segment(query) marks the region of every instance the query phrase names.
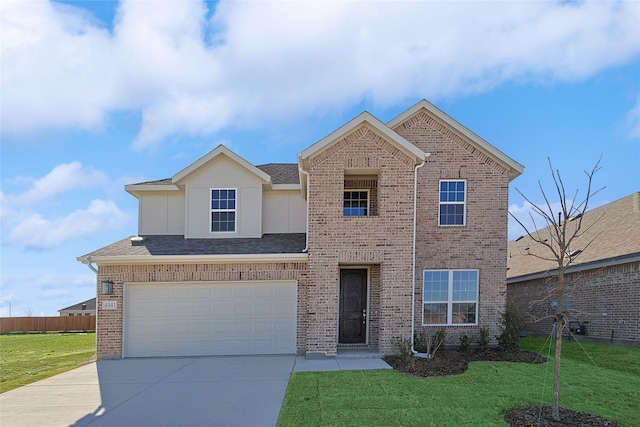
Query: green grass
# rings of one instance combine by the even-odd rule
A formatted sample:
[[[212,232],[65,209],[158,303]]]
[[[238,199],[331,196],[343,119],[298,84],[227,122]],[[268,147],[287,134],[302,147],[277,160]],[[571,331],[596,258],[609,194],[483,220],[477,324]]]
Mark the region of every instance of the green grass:
[[[43,379],[77,367],[81,363],[89,361],[94,357],[96,344],[95,333],[54,333],[52,334],[34,334],[0,335],[0,393]]]
[[[396,371],[354,371],[319,373],[294,373],[291,377],[277,426],[360,426],[364,425],[423,426],[504,426],[503,415],[510,409],[531,403],[550,402],[552,397],[553,363],[536,364],[491,362],[478,362],[472,364],[464,374],[439,378],[414,378]],[[640,397],[640,349],[636,348],[586,343],[564,342],[561,377],[561,407],[597,414],[615,420],[626,426],[640,425],[640,411],[636,408]],[[522,339],[522,348],[541,352],[545,339]],[[588,355],[583,352],[581,345],[585,348]]]

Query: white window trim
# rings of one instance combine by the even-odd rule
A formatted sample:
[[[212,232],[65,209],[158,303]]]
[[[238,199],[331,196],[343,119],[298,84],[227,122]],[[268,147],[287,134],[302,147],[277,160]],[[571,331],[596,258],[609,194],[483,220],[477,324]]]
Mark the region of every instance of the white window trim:
[[[479,306],[480,273],[478,269],[424,269],[423,274],[422,303],[422,326],[478,326]],[[424,306],[428,303],[443,303],[443,301],[425,301],[424,294],[424,273],[428,271],[444,271],[448,272],[448,285],[447,308],[447,323],[424,323]],[[453,271],[475,271],[477,274],[477,280],[475,300],[453,301]],[[476,322],[472,323],[452,323],[453,307],[453,303],[476,303],[476,311],[475,316]]]
[[[370,213],[370,204],[371,200],[370,189],[344,189],[343,192],[343,217],[348,218],[352,218],[367,217],[371,216]],[[366,192],[367,194],[367,214],[362,216],[357,215],[347,216],[344,215],[344,193],[347,192]]]
[[[209,191],[209,205],[210,209],[209,222],[209,226],[208,226],[210,234],[217,234],[215,235],[224,234],[232,235],[238,233],[239,224],[238,223],[238,192],[237,188],[211,187]],[[235,191],[235,209],[215,209],[211,208],[212,196],[212,190],[231,190]],[[235,212],[235,218],[234,231],[212,231],[211,227],[213,220],[213,212]]]
[[[443,227],[462,227],[466,226],[467,208],[466,210],[467,194],[468,184],[466,179],[440,179],[438,186],[438,202],[439,200],[438,209],[438,226]],[[464,182],[464,202],[440,202],[440,190],[442,182]],[[440,207],[443,205],[463,205],[463,224],[441,224],[440,219]]]

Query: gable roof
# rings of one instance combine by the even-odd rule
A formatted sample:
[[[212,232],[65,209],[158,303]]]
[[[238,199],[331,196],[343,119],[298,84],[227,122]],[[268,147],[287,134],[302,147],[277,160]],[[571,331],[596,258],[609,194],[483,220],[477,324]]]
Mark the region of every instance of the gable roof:
[[[445,125],[486,155],[492,158],[505,167],[509,171],[510,181],[523,173],[524,166],[511,158],[457,121],[429,102],[423,99],[419,102],[387,123],[387,126],[392,129],[410,118],[422,110],[424,110],[431,116]]]
[[[320,153],[339,141],[363,125],[367,125],[374,131],[408,155],[416,159],[416,164],[423,162],[428,156],[427,154],[388,127],[368,112],[364,112],[359,115],[347,123],[301,152],[298,156],[301,167],[306,170],[308,165],[309,158]]]
[[[65,308],[58,310],[58,312],[70,310],[82,310],[82,306],[86,304],[86,306],[85,310],[96,310],[96,299],[94,296],[94,298],[81,302]]]
[[[582,229],[585,233],[576,239],[571,251],[585,250],[576,256],[573,266],[569,270],[578,271],[629,262],[640,259],[640,191],[626,197],[586,212],[582,219]],[[521,238],[508,242],[508,282],[511,283],[543,276],[557,268],[557,263],[544,260],[530,254],[545,256],[548,249],[534,242],[530,236],[526,235]],[[551,231],[549,226],[531,234],[538,234],[543,237]],[[585,245],[594,238],[596,239],[585,249]]]
[[[267,183],[272,181],[271,180],[270,176],[230,150],[228,148],[221,144],[209,153],[197,160],[173,176],[171,179],[174,184],[182,180],[202,167],[215,158],[221,155],[224,155],[231,159]]]

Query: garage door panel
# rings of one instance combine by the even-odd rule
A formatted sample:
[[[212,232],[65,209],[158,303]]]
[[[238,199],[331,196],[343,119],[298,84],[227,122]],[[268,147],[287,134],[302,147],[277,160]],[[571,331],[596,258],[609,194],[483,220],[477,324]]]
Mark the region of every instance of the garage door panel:
[[[294,282],[284,283],[255,283],[244,282],[217,284],[127,284],[125,292],[125,324],[124,349],[125,357],[253,354],[279,354],[295,352],[296,330],[296,287]]]

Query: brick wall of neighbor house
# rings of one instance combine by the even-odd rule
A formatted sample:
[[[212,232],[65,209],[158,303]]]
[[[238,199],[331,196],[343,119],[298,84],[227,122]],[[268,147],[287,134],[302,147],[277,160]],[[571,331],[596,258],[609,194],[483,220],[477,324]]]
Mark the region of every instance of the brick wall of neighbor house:
[[[446,344],[450,346],[459,345],[459,337],[464,334],[475,340],[479,335],[480,328],[489,328],[493,343],[498,332],[499,313],[504,311],[506,295],[508,189],[509,179],[508,170],[472,146],[424,112],[420,112],[394,128],[396,132],[430,155],[426,165],[419,170],[417,210],[416,273],[416,330],[422,325],[422,275],[424,269],[479,269],[479,317],[477,327],[446,327],[447,339]],[[438,225],[439,205],[439,183],[441,179],[467,179],[467,201],[466,226],[442,227]],[[431,335],[435,334],[440,327],[424,327],[423,331]]]
[[[339,273],[341,266],[356,266],[369,267],[375,278],[379,274],[379,288],[372,291],[377,301],[372,308],[379,315],[369,327],[370,337],[375,330],[380,352],[389,353],[393,352],[391,341],[393,336],[410,333],[413,201],[413,171],[414,160],[370,130],[367,125],[363,125],[340,141],[310,159],[309,192],[309,259],[308,263],[309,293],[307,351],[312,354],[336,355],[338,335]],[[378,215],[365,217],[343,217],[343,193],[345,185],[345,169],[366,169],[379,172],[377,185]]]
[[[304,349],[306,342],[307,320],[304,315],[307,311],[307,299],[308,287],[306,277],[307,264],[302,262],[265,263],[207,264],[171,264],[149,265],[104,265],[99,267],[98,284],[103,280],[113,280],[114,286],[113,295],[102,295],[98,288],[97,312],[97,357],[101,359],[108,358],[120,358],[122,354],[123,310],[123,283],[146,282],[207,282],[218,281],[222,282],[260,280],[298,280],[297,292],[298,304],[297,329],[297,349]],[[103,310],[103,301],[117,301],[117,310]]]
[[[605,267],[605,268],[566,275],[567,283],[575,283],[576,287],[570,294],[569,301],[571,311],[568,316],[569,321],[588,321],[585,337],[580,335],[580,339],[636,346],[640,346],[640,318],[637,313],[640,302],[640,262]],[[557,282],[555,278],[545,278],[508,284],[508,300],[517,303],[524,317],[523,332],[538,335],[550,335],[554,321],[550,318],[556,313],[551,304],[552,297],[548,295]],[[534,318],[543,319],[535,323]],[[543,300],[539,304],[534,302]]]

